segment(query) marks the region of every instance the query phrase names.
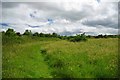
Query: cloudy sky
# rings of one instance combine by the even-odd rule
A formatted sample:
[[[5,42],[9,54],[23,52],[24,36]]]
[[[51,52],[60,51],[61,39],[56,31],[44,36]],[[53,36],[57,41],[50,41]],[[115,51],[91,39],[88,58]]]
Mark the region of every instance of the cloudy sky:
[[[9,28],[13,28],[15,31],[23,33],[26,29],[33,31],[31,32],[36,32],[51,33],[55,32],[61,35],[73,35],[85,32],[87,35],[110,34],[118,34],[118,4],[117,0],[108,2],[107,0],[102,1],[102,0],[91,0],[77,1],[69,0],[63,1],[65,0],[51,1],[40,1],[34,0],[34,2],[32,2],[33,0],[30,1],[26,0],[23,1],[21,0],[21,2],[17,0],[4,0],[0,6],[1,7],[2,7],[2,16],[2,21],[0,22],[0,26],[2,26],[2,29],[0,30],[4,31],[8,29]]]

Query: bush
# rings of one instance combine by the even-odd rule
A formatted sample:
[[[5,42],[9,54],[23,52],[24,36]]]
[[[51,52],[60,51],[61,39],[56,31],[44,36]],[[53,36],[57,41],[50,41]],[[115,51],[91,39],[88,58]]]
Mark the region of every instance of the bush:
[[[80,35],[76,35],[75,37],[68,39],[72,42],[76,42],[83,41],[87,41],[87,39],[85,35],[85,33],[84,33]]]
[[[2,35],[2,45],[6,45],[7,44],[11,45],[16,44],[20,44],[22,42],[22,38],[18,36],[8,36],[4,35],[3,37]]]

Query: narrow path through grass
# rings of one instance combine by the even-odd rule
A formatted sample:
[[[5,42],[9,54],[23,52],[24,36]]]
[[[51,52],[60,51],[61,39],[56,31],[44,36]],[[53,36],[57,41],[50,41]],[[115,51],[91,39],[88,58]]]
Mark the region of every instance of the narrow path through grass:
[[[47,77],[45,78],[51,78],[51,77],[48,66],[44,61],[44,60],[41,54],[40,53],[40,49],[42,44],[46,44],[44,42],[40,43],[42,42],[33,42],[35,43],[30,43],[19,45],[3,46],[3,77],[21,78],[25,77],[26,78],[30,77],[33,78],[33,77],[36,78],[45,77],[43,78]]]

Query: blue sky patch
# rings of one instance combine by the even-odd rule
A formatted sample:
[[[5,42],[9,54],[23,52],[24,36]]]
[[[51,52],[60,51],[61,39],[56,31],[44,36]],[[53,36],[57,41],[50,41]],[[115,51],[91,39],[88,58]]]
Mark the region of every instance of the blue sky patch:
[[[0,23],[0,25],[5,26],[10,26],[6,23]]]
[[[52,19],[48,19],[49,24],[48,22],[49,25],[53,24],[53,20]]]
[[[27,25],[32,28],[41,27],[39,26],[32,26],[27,24]]]

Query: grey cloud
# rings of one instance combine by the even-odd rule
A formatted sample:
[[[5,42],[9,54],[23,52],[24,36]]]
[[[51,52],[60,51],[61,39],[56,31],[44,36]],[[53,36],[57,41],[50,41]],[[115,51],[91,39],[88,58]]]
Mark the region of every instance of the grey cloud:
[[[63,10],[60,8],[58,8],[55,2],[28,2],[24,4],[30,5],[31,8],[40,9],[38,10],[50,11],[48,10],[52,11],[50,10],[54,11]]]
[[[2,2],[2,8],[12,8],[16,7],[20,5],[20,2]]]
[[[114,21],[110,18],[105,18],[107,19],[98,20],[94,20],[90,19],[92,20],[87,20],[82,23],[82,24],[94,27],[104,26],[107,27],[111,27],[117,29],[118,29],[118,25],[117,21]]]
[[[55,18],[56,17],[62,17],[67,19],[73,21],[79,20],[85,17],[89,16],[92,11],[92,7],[85,5],[87,6],[83,6],[83,10],[81,11],[76,11],[70,10],[72,11],[67,11],[63,9],[60,7],[59,8],[55,2],[3,2],[3,3],[2,7],[5,8],[14,8],[20,5],[20,4],[24,4],[30,7],[30,8],[37,9],[43,11],[45,12],[43,13],[48,13],[47,17]]]
[[[83,18],[88,16],[86,12],[78,12],[74,11],[76,12],[70,11],[63,11],[59,12],[56,12],[51,15],[52,16],[60,16],[68,20],[73,21],[77,21],[82,19]]]
[[[50,10],[54,11],[58,10],[62,10],[62,9],[55,6],[58,6],[54,3],[56,2],[3,2],[3,5],[2,3],[3,8],[12,8],[20,6],[18,5],[24,4],[28,6],[30,7],[28,8],[31,8],[41,10],[48,11],[48,10],[52,11]]]

